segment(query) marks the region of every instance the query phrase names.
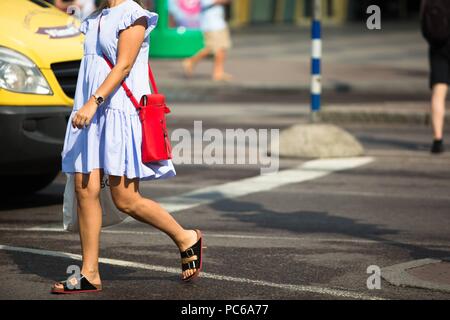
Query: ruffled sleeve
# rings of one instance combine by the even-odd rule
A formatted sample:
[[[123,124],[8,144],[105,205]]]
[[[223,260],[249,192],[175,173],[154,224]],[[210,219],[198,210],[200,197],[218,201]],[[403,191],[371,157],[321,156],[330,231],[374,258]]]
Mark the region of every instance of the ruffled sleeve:
[[[88,29],[88,20],[87,18],[83,20],[79,28],[80,32],[83,32],[81,33],[86,34]]]
[[[124,13],[120,22],[118,26],[118,31],[124,30],[134,24],[136,20],[142,17],[145,17],[147,21],[147,27],[145,31],[145,38],[147,38],[151,31],[156,27],[158,19],[158,14],[149,11],[142,8],[132,8]]]

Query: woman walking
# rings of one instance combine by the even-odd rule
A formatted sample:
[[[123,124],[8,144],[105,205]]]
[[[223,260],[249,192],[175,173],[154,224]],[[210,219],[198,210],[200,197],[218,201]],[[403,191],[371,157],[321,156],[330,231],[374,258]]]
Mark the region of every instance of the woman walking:
[[[431,116],[433,131],[433,142],[431,148],[431,153],[436,154],[442,154],[444,151],[444,139],[443,141],[444,132],[446,101],[450,79],[450,2],[442,0],[422,0],[421,7],[421,24],[422,32],[429,45],[428,53],[430,70],[430,79],[429,83],[431,91]]]
[[[138,220],[151,225],[166,233],[174,242],[180,251],[182,262],[181,280],[188,281],[198,276],[202,266],[202,238],[200,230],[187,230],[181,227],[170,214],[155,202],[139,195],[139,181],[173,177],[176,173],[171,160],[167,160],[144,164],[141,159],[142,128],[138,113],[120,84],[124,80],[136,98],[150,93],[149,77],[147,70],[149,47],[149,34],[156,25],[158,18],[157,14],[144,10],[138,0],[105,0],[96,11],[82,22],[80,31],[85,34],[84,53],[78,77],[73,109],[68,123],[62,155],[62,171],[75,175],[75,189],[78,205],[77,210],[83,259],[80,279],[55,283],[52,288],[52,293],[75,293],[101,290],[101,279],[98,266],[99,244],[102,215],[99,199],[101,181],[103,174],[109,175],[109,183],[113,200],[118,209]],[[115,66],[111,69],[102,55],[106,56]]]

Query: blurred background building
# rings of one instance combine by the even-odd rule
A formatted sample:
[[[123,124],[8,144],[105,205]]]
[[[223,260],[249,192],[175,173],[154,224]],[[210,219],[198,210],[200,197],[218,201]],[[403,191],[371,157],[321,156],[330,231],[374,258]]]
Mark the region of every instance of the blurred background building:
[[[310,21],[313,0],[233,0],[231,4],[227,6],[227,15],[232,27],[237,28],[250,25],[267,24],[277,24],[308,25]],[[323,23],[332,25],[335,24],[342,24],[346,22],[357,21],[365,16],[365,8],[373,4],[380,6],[382,14],[383,20],[401,20],[416,19],[419,14],[421,0],[322,0],[324,11]],[[144,0],[145,7],[152,10],[157,10],[157,1],[153,0]],[[48,2],[55,3],[69,3],[75,1],[55,0],[48,0]],[[97,6],[102,0],[95,0]]]
[[[235,0],[229,8],[229,16],[232,26],[236,27],[248,25],[261,24],[282,24],[309,25],[311,16],[313,0]],[[372,4],[379,5],[381,9],[383,20],[404,20],[417,18],[419,14],[420,4],[420,0],[322,0],[323,9],[324,14],[323,21],[326,24],[341,24],[346,22],[358,20],[365,16],[365,8]]]

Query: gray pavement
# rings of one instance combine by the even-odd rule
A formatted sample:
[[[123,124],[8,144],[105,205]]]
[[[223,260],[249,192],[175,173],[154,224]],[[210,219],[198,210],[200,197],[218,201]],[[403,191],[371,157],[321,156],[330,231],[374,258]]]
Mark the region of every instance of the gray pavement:
[[[172,212],[176,219],[187,228],[199,227],[204,231],[205,243],[204,277],[190,285],[178,282],[178,254],[176,248],[165,235],[148,226],[135,222],[124,224],[105,230],[102,234],[101,257],[107,259],[101,264],[104,292],[97,295],[53,296],[48,293],[51,282],[64,278],[67,265],[79,263],[76,256],[66,257],[65,253],[80,254],[78,235],[60,231],[64,176],[59,176],[48,188],[32,196],[2,199],[0,210],[0,298],[5,299],[367,299],[375,298],[394,299],[450,299],[450,294],[434,290],[395,286],[383,280],[379,290],[370,290],[366,287],[368,266],[375,265],[381,268],[418,259],[439,259],[450,256],[449,184],[450,155],[435,156],[429,155],[430,129],[423,125],[361,124],[350,123],[343,125],[363,143],[372,162],[348,170],[338,171],[307,180],[286,184],[264,191],[250,192],[237,197],[225,196],[209,203]],[[219,104],[173,104],[170,127],[192,129],[194,120],[202,119],[204,128],[283,128],[303,120],[299,105]],[[177,165],[178,176],[172,180],[143,183],[141,192],[146,196],[158,200],[236,181],[232,191],[239,193],[245,179],[259,176],[258,167],[253,165]],[[282,159],[280,170],[293,170],[309,160]],[[255,190],[261,190],[261,185],[254,185]]]
[[[327,122],[340,123],[404,123],[421,125],[429,122],[429,100],[427,46],[418,29],[418,23],[411,22],[400,24],[383,24],[382,31],[368,31],[363,24],[352,24],[336,27],[323,27],[323,55],[322,68],[323,102],[322,119]],[[306,117],[309,113],[310,63],[310,33],[307,27],[269,27],[254,27],[233,31],[234,46],[229,55],[227,70],[235,76],[233,82],[225,84],[217,84],[210,80],[212,60],[201,63],[192,79],[186,79],[183,74],[180,60],[153,59],[152,63],[161,89],[167,96],[169,101],[187,104],[209,103],[258,104],[278,104],[277,108],[282,108],[284,104],[298,104]],[[448,114],[445,122],[450,123]]]
[[[384,24],[382,31],[371,31],[366,29],[364,23],[352,24],[336,27],[324,27],[323,40],[322,83],[326,94],[338,93],[343,94],[356,93],[372,94],[374,100],[381,92],[393,98],[398,97],[424,98],[428,93],[428,75],[427,46],[419,31],[418,22],[404,24]],[[230,51],[227,68],[236,78],[233,82],[224,86],[210,81],[210,75],[212,68],[212,60],[200,64],[193,79],[185,80],[179,60],[153,60],[153,65],[161,87],[176,99],[185,100],[197,94],[204,99],[214,99],[214,97],[202,97],[209,94],[232,99],[236,92],[245,91],[249,95],[248,99],[258,99],[260,92],[262,96],[271,95],[301,95],[309,91],[310,73],[310,30],[305,27],[273,27],[267,28],[255,27],[233,31],[234,48]]]

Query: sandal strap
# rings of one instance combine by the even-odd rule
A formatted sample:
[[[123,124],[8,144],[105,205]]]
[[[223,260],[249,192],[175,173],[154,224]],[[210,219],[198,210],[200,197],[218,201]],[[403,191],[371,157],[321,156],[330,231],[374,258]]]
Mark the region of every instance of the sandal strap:
[[[182,271],[188,270],[191,269],[199,269],[200,264],[198,259],[194,260],[193,260],[186,263],[182,263]]]
[[[197,255],[198,256],[200,252],[200,245],[201,241],[199,239],[193,246],[189,248],[182,252],[180,252],[181,258],[189,258],[195,255]]]

